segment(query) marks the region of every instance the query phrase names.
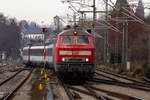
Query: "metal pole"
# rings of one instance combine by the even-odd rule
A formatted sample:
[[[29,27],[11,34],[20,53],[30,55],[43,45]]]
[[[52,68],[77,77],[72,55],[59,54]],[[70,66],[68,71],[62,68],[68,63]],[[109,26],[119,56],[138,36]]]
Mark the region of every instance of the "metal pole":
[[[105,31],[104,36],[104,64],[106,64],[107,60],[106,55],[107,57],[107,37],[106,39],[107,35]]]
[[[92,27],[93,25],[92,33],[94,37],[94,43],[95,51],[95,55],[94,55],[96,59],[96,39],[94,28],[95,28],[96,15],[96,7],[95,0],[93,0],[93,20]],[[95,66],[96,64],[96,60],[95,61]]]
[[[128,21],[126,19],[125,24],[125,69],[127,67],[128,57]]]
[[[82,11],[81,16],[82,14],[81,23],[82,23],[82,27],[84,27],[84,13]]]
[[[148,46],[148,68],[150,68],[150,36],[149,34]]]
[[[46,39],[45,32],[43,32],[44,37],[43,40],[44,52],[44,68],[46,68],[46,62],[45,55],[46,51],[45,46],[45,41]]]
[[[108,31],[107,28],[104,34],[104,64],[108,63],[107,62],[107,56],[109,55],[108,52],[107,44],[108,42]],[[106,5],[105,10],[106,8],[106,14],[105,19],[107,23],[108,19],[108,0],[106,0]]]
[[[122,64],[121,71],[123,71],[125,64],[125,22],[123,22],[123,29],[122,42]]]
[[[95,0],[93,0],[93,30],[95,27],[96,15],[96,9]],[[95,37],[94,36],[94,38],[95,38]]]
[[[95,59],[96,57],[96,39],[94,30],[95,26],[96,16],[96,9],[95,0],[93,0],[93,33],[94,39],[95,51]]]
[[[126,48],[125,52],[126,50],[126,56],[125,63],[126,61],[125,67],[127,67],[128,57],[128,21],[126,19],[126,27],[125,25],[126,29],[126,33],[125,36],[126,38],[126,42],[125,40],[126,47],[124,48]]]
[[[59,34],[60,30],[60,24],[59,26],[60,22],[60,18],[58,16],[58,24],[57,29],[58,27],[57,31],[58,29],[57,33],[58,32],[57,34]]]
[[[74,29],[76,26],[76,13],[74,12],[73,20],[74,24]]]
[[[30,42],[29,46],[28,57],[28,64],[30,64],[30,61],[31,49],[32,44]]]
[[[86,14],[84,14],[84,16],[83,20],[84,18],[83,22],[85,23],[86,19]]]
[[[126,68],[128,59],[128,23],[126,19],[123,23],[123,36],[122,40],[123,38],[122,43],[122,64],[121,71],[122,71]]]

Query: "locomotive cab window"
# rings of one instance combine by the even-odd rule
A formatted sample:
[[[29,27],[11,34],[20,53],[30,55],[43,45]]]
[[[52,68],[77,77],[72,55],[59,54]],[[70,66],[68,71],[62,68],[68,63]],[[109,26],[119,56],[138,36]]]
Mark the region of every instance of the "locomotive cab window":
[[[88,36],[78,36],[77,40],[77,44],[82,44],[80,45],[85,44],[90,44]]]
[[[63,36],[61,42],[63,44],[74,44],[74,40],[73,36]]]

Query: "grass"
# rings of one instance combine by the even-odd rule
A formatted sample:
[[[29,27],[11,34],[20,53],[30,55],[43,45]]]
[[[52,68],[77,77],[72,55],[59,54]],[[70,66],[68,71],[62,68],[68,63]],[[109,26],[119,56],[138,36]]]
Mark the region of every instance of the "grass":
[[[125,70],[121,73],[130,77],[133,77],[138,79],[142,79],[143,76],[149,77],[150,79],[150,68],[149,68],[147,63],[143,63],[144,61],[141,63],[140,63],[136,61],[132,62],[131,61],[130,70],[125,69]],[[97,67],[107,70],[113,72],[118,73],[120,71],[121,65],[121,64],[116,65],[114,64],[112,65],[97,65]]]

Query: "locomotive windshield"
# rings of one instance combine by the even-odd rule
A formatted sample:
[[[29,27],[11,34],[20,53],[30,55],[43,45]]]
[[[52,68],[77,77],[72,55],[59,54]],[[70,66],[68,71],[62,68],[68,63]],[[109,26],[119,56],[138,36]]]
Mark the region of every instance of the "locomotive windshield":
[[[85,45],[90,43],[89,40],[88,36],[63,36],[61,42],[63,44],[70,44],[68,45],[73,44],[75,43],[74,40],[75,42],[76,40],[76,44],[82,45]]]
[[[63,36],[62,39],[61,43],[64,44],[74,44],[74,40],[73,36]]]
[[[78,36],[77,39],[77,44],[89,44],[89,40],[88,36]]]

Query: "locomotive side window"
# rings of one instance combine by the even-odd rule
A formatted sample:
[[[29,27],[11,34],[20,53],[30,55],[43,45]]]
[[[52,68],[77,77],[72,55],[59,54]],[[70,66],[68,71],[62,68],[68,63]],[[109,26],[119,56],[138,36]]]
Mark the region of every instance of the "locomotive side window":
[[[63,44],[74,44],[74,40],[73,36],[63,36],[61,42]]]
[[[90,43],[89,40],[88,36],[78,36],[77,40],[77,44],[89,44]]]

